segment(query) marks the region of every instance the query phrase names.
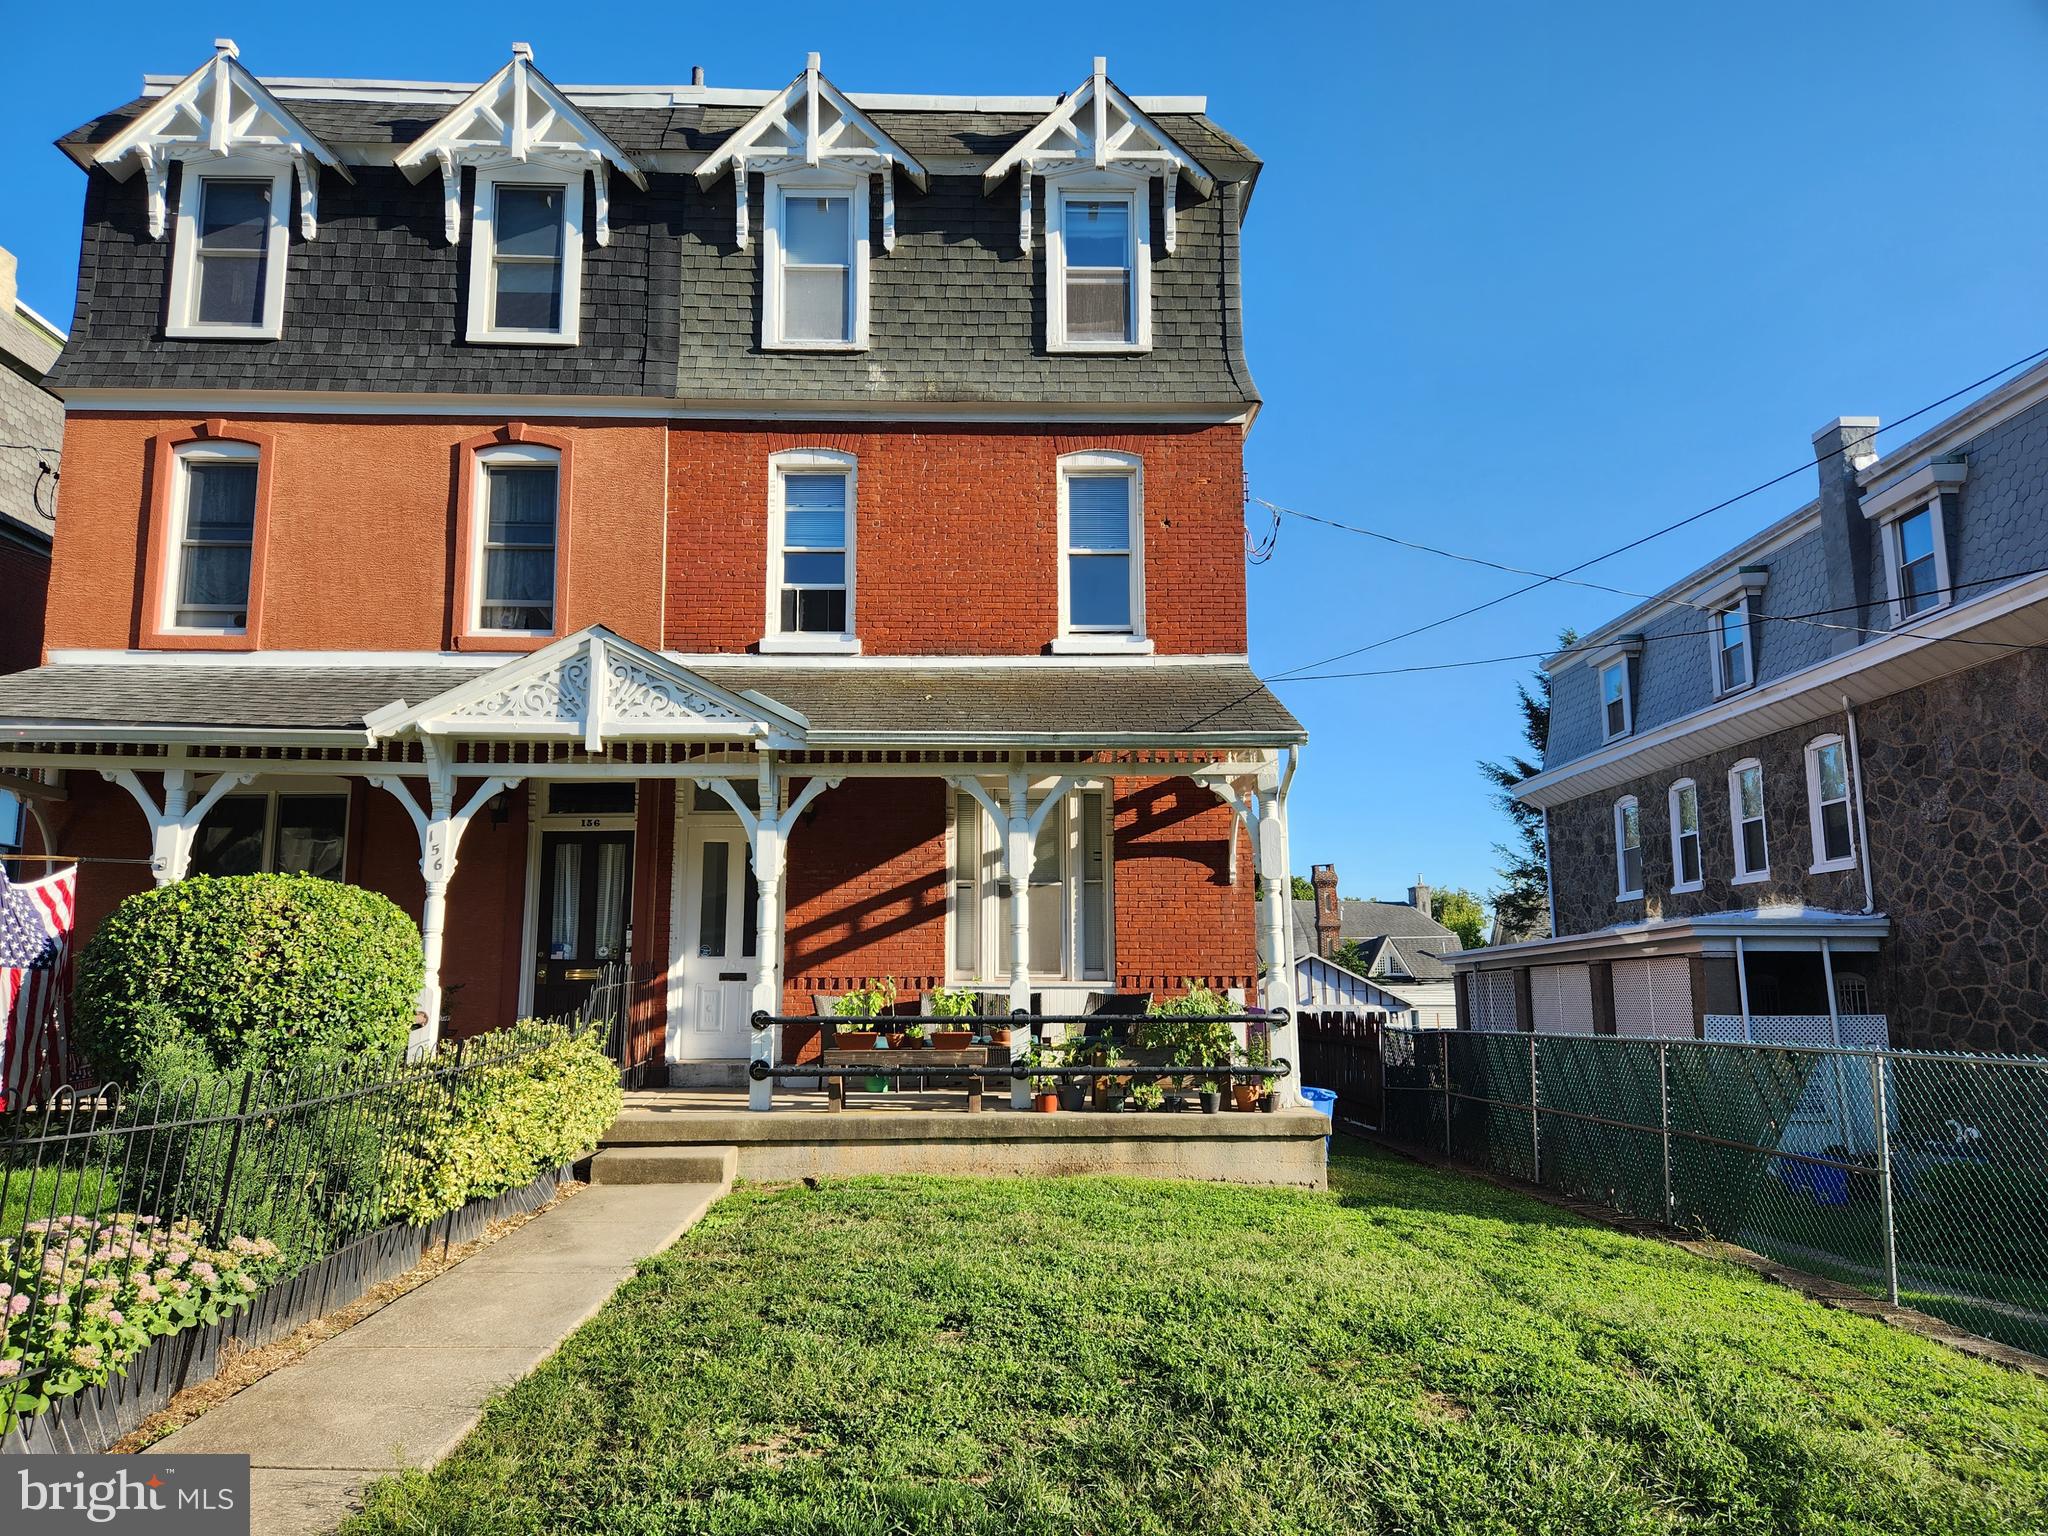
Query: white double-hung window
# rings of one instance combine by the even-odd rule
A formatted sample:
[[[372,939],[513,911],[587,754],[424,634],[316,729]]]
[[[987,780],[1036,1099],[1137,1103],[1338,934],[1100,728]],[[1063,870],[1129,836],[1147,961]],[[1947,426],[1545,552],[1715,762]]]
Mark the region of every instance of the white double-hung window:
[[[1150,652],[1144,620],[1143,497],[1142,461],[1132,454],[1089,452],[1066,455],[1059,462],[1058,513],[1060,630],[1052,645],[1055,652],[1082,653]]]
[[[1702,888],[1703,880],[1700,847],[1699,802],[1696,784],[1692,779],[1681,779],[1672,785],[1668,796],[1669,818],[1673,867],[1673,894],[1696,891]]]
[[[1053,178],[1047,225],[1047,342],[1049,351],[1143,351],[1150,347],[1149,183],[1087,174],[1069,179]]]
[[[259,469],[259,449],[251,444],[211,441],[181,446],[175,454],[172,496],[172,539],[161,621],[172,631],[240,634],[248,625]]]
[[[1768,843],[1761,764],[1754,759],[1735,764],[1729,775],[1730,812],[1734,830],[1735,884],[1765,881],[1769,875]]]
[[[582,253],[582,175],[566,173],[552,175],[537,168],[511,167],[476,171],[467,340],[479,344],[574,345],[578,339]]]
[[[1751,634],[1748,599],[1744,597],[1714,614],[1714,637],[1717,692],[1727,693],[1747,687],[1752,679]]]
[[[1618,901],[1637,899],[1643,895],[1643,868],[1639,803],[1634,796],[1628,796],[1615,803],[1614,814]]]
[[[1027,879],[1029,969],[1034,978],[1050,981],[1106,980],[1111,974],[1111,833],[1109,795],[1100,788],[1081,788],[1069,792],[1041,826]],[[1013,954],[1008,895],[1001,873],[1002,832],[971,793],[956,792],[951,817],[952,871],[950,968],[953,981],[999,984],[1007,978]]]
[[[472,632],[493,635],[549,635],[556,628],[560,485],[560,453],[557,449],[531,444],[506,444],[476,453],[477,503],[484,515],[474,518]]]
[[[761,648],[764,652],[854,652],[859,650],[855,621],[856,463],[852,455],[820,449],[784,452],[771,457],[769,479],[768,621]]]
[[[858,350],[868,346],[868,265],[869,185],[866,176],[820,173],[793,173],[767,179],[769,214],[764,242],[763,348],[783,350]]]
[[[1814,873],[1852,868],[1855,862],[1851,823],[1850,786],[1846,744],[1840,736],[1828,735],[1809,742],[1805,752]]]
[[[1966,461],[1930,462],[1864,496],[1861,508],[1881,541],[1893,627],[1946,607],[1954,597],[1945,515],[1954,508],[1969,473]]]
[[[166,335],[181,339],[279,339],[282,329],[293,171],[288,164],[228,160],[202,168],[202,162],[185,161],[179,195]]]

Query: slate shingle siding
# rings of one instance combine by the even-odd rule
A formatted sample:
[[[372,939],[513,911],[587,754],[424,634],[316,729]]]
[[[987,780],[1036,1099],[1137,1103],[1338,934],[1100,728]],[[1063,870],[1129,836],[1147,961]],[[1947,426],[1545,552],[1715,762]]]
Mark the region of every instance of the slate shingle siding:
[[[1153,182],[1152,350],[1145,355],[1071,356],[1044,351],[1043,185],[1034,199],[1035,251],[1019,251],[1017,177],[984,196],[980,173],[933,175],[927,193],[897,177],[897,250],[881,250],[881,196],[871,197],[871,349],[852,353],[764,353],[759,346],[762,181],[750,178],[755,237],[747,251],[737,248],[731,178],[701,190],[687,173],[650,171],[647,193],[612,175],[609,247],[585,240],[581,342],[576,348],[475,346],[465,343],[472,175],[463,179],[464,244],[445,243],[439,172],[413,183],[391,167],[351,167],[357,182],[321,175],[318,239],[292,238],[282,341],[170,341],[162,335],[173,241],[148,238],[143,178],[89,173],[76,328],[53,382],[65,387],[298,389],[887,402],[1250,403],[1257,397],[1243,354],[1237,244],[1246,182],[1221,179],[1207,201],[1180,190],[1176,255],[1165,256],[1159,187]],[[738,108],[593,108],[590,117],[628,153],[713,149],[750,114]],[[1037,120],[1036,114],[877,113],[879,124],[916,155],[997,155]],[[310,131],[349,143],[410,143],[440,114],[428,105],[292,101]],[[1256,172],[1249,150],[1199,117],[1171,115],[1161,122],[1222,179]],[[65,137],[72,144],[104,142],[137,109],[134,103]]]

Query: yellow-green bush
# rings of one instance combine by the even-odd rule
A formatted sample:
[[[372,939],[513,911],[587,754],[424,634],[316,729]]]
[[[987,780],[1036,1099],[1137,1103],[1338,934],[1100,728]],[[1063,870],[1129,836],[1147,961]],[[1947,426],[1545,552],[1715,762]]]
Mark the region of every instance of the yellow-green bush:
[[[491,1039],[481,1062],[468,1063],[460,1073],[424,1079],[413,1091],[419,1100],[403,1118],[411,1134],[394,1152],[392,1176],[386,1190],[386,1219],[425,1223],[471,1201],[511,1191],[589,1151],[617,1114],[622,1101],[617,1065],[606,1056],[597,1030],[574,1035],[560,1026],[528,1020]],[[452,1066],[453,1046],[443,1048]]]

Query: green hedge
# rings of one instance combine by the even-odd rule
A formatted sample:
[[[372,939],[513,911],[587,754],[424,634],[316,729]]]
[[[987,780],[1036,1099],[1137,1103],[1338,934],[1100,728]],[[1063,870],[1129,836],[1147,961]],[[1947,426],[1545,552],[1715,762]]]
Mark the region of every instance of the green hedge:
[[[76,993],[76,1037],[103,1074],[130,1083],[196,1070],[267,1070],[395,1056],[406,1044],[422,979],[421,939],[412,920],[383,895],[303,874],[193,877],[126,899],[106,919],[81,955]]]
[[[410,1135],[397,1151],[384,1202],[385,1219],[424,1223],[477,1199],[506,1193],[590,1151],[623,1104],[617,1065],[604,1054],[602,1033],[593,1029],[574,1036],[558,1025],[527,1020],[490,1040],[486,1050],[514,1059],[468,1066],[459,1077],[425,1079],[416,1090],[419,1102],[403,1117]]]

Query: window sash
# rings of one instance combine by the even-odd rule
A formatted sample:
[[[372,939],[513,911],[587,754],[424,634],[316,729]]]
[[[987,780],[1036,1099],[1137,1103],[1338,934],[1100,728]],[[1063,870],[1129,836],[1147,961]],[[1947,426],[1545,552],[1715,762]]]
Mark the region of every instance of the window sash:
[[[1035,981],[1049,983],[1108,980],[1111,960],[1113,868],[1108,797],[1102,790],[1071,790],[1041,828],[1027,880],[1031,928],[1031,973]],[[1001,828],[991,825],[978,801],[965,792],[955,795],[952,877],[954,930],[948,963],[955,982],[999,984],[1007,979],[1011,961],[1009,903],[1001,877]]]
[[[193,319],[199,324],[254,329],[263,325],[268,277],[269,227],[275,212],[270,205],[275,192],[271,179],[233,176],[200,177],[199,215],[195,224]],[[212,225],[217,194],[236,194],[259,191],[260,216],[252,220],[246,218]]]
[[[1722,611],[1718,628],[1720,689],[1725,692],[1747,685],[1750,674],[1748,655],[1749,625],[1746,605],[1738,605]]]
[[[777,621],[781,634],[850,634],[850,603],[852,576],[852,478],[844,471],[790,469],[778,473],[779,547],[775,553],[777,580]],[[831,558],[837,557],[837,579],[827,575]]]
[[[344,878],[348,827],[348,794],[335,791],[261,790],[227,795],[212,808],[198,830],[191,862],[193,874],[304,873],[334,881]]]
[[[1697,786],[1686,784],[1679,787],[1673,795],[1674,867],[1678,885],[1698,884],[1702,880]]]
[[[559,539],[560,493],[559,464],[536,461],[484,462],[481,466],[482,481],[477,620],[480,629],[491,632],[551,634],[556,625],[556,569]],[[543,484],[546,492],[545,517],[533,515],[540,511]]]
[[[1849,790],[1843,744],[1831,741],[1810,753],[1817,862],[1826,863],[1846,862],[1854,856],[1849,815]]]
[[[1629,724],[1626,691],[1626,661],[1617,661],[1602,669],[1601,683],[1605,712],[1605,735],[1609,740],[1627,733]]]
[[[1074,345],[1130,345],[1136,342],[1137,253],[1136,248],[1137,207],[1134,198],[1122,196],[1076,196],[1061,200],[1060,233],[1063,343]],[[1111,216],[1105,232],[1092,236],[1082,234],[1089,212]],[[1103,260],[1112,241],[1119,247],[1114,263]]]
[[[237,632],[246,628],[252,567],[258,463],[246,458],[220,459],[180,456],[179,466],[181,507],[172,627]]]
[[[500,183],[494,187],[488,328],[495,331],[556,335],[562,331],[562,315],[566,285],[568,188],[552,185]],[[538,200],[543,204],[551,197],[560,201],[551,223],[536,223],[518,233],[522,247],[531,236],[546,233],[553,249],[506,248],[498,232],[508,202],[515,207]],[[547,280],[536,286],[523,286],[544,273]]]
[[[1739,770],[1734,779],[1733,810],[1735,815],[1738,875],[1755,875],[1768,873],[1768,850],[1760,768],[1751,767]]]
[[[1620,896],[1632,896],[1642,891],[1642,863],[1639,804],[1625,802],[1616,807],[1615,815],[1620,887]]]
[[[1076,470],[1065,477],[1066,525],[1066,627],[1069,632],[1115,634],[1135,632],[1137,622],[1135,525],[1137,481],[1134,473]]]

